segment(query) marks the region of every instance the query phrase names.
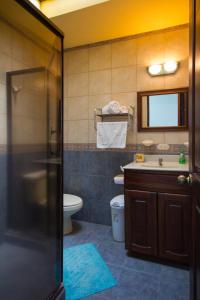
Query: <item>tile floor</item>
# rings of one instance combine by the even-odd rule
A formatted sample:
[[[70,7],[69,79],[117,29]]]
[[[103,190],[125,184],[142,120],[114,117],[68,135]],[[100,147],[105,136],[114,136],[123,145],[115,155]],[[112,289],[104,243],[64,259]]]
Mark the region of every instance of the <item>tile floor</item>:
[[[95,300],[99,299],[104,300],[189,300],[189,273],[186,269],[181,269],[168,266],[127,256],[123,243],[115,242],[112,237],[111,226],[100,225],[86,222],[76,221],[74,224],[74,232],[64,238],[64,247],[68,247],[84,243],[94,243],[115,277],[118,281],[118,285],[115,287],[85,298],[85,300]]]

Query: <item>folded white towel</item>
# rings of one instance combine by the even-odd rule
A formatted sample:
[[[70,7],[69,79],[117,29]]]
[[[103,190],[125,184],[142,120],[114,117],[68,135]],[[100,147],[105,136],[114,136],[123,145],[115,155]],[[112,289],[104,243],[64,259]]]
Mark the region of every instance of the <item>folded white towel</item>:
[[[128,109],[127,106],[120,106],[120,112],[123,113],[128,113]]]
[[[127,122],[98,122],[97,125],[97,148],[124,148],[126,147],[127,127]]]
[[[116,114],[120,113],[120,105],[118,101],[112,101],[110,102],[105,106],[102,108],[102,113],[105,114]]]

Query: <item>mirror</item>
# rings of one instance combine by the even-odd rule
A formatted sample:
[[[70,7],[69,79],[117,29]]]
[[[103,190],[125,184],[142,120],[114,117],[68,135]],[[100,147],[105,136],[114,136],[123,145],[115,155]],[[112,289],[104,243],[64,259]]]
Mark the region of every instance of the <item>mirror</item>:
[[[165,90],[161,91],[139,92],[138,95],[138,101],[137,105],[138,111],[138,131],[172,131],[187,130],[188,126],[188,88],[179,88],[181,89]]]

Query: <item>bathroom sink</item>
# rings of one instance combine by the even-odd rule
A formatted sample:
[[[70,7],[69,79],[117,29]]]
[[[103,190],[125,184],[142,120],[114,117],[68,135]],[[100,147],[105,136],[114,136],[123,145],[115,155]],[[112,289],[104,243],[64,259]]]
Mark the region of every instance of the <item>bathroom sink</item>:
[[[125,169],[148,170],[171,171],[189,171],[189,167],[188,163],[182,165],[178,163],[179,156],[177,155],[145,155],[145,162],[141,163],[139,163],[133,162],[123,167]],[[161,160],[162,164],[162,165],[159,164],[159,160]],[[188,157],[186,155],[186,161],[188,161]]]
[[[181,166],[181,165],[175,162],[163,162],[162,166],[161,167],[157,161],[157,163],[155,162],[146,162],[141,164],[142,167],[153,168],[164,168],[162,169],[167,168],[180,168]]]

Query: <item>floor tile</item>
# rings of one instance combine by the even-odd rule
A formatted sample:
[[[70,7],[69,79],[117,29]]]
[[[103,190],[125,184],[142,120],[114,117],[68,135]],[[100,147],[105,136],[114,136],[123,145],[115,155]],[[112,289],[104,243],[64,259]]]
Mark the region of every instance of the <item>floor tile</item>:
[[[88,297],[84,300],[164,300],[189,300],[189,274],[188,270],[169,266],[129,256],[127,254],[123,243],[115,242],[112,236],[112,230],[110,226],[101,225],[79,221],[74,221],[73,226],[73,233],[64,237],[64,247],[68,247],[85,243],[94,243],[114,276],[118,282],[117,286]]]

